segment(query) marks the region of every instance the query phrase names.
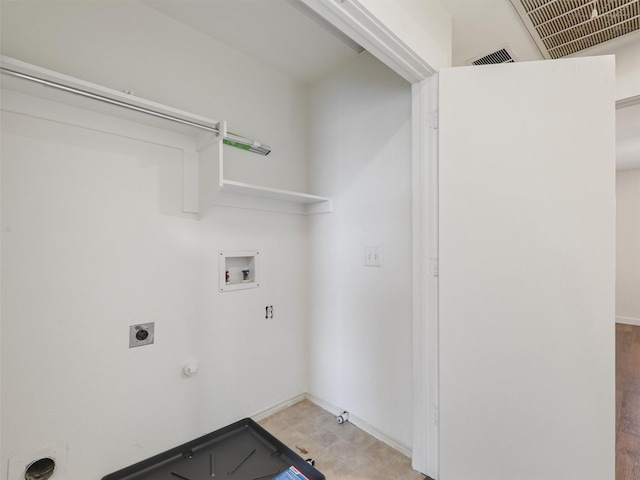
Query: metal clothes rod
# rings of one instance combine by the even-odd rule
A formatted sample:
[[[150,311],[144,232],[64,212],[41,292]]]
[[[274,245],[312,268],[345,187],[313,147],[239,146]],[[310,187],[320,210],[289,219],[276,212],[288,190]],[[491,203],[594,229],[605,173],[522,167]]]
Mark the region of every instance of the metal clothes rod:
[[[109,104],[125,108],[149,115],[212,132],[219,136],[221,129],[214,127],[208,126],[155,111],[110,98],[58,83],[15,71],[4,67],[0,67],[0,72],[5,74],[24,79],[71,93],[89,98]]]

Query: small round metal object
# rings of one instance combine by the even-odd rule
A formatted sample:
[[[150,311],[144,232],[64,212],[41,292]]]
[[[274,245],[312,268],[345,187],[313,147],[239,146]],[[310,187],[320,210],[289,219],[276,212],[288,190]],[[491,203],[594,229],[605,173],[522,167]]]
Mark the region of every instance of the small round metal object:
[[[148,338],[149,334],[147,330],[139,330],[136,334],[136,339],[140,341],[146,340]]]
[[[24,479],[27,480],[46,480],[52,477],[55,469],[55,463],[53,459],[46,457],[47,458],[42,458],[33,462],[26,468]]]

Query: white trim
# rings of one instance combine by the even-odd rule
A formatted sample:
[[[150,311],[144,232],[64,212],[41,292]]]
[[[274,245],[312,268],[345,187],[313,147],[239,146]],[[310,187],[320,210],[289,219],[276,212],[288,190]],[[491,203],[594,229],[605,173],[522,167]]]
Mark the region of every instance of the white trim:
[[[197,115],[129,94],[37,66],[6,56],[0,56],[0,66],[13,72],[56,84],[62,87],[68,87],[67,91],[59,90],[50,86],[46,88],[39,82],[11,76],[3,77],[3,89],[13,90],[14,89],[35,96],[39,96],[64,103],[70,102],[85,109],[129,119],[134,118],[136,122],[158,126],[168,130],[181,132],[197,138],[203,134],[201,127],[208,129],[219,130],[220,126],[218,121]],[[78,90],[90,95],[117,102],[120,106],[109,105],[98,101],[94,98],[84,98],[80,96],[73,96],[74,100],[68,100],[72,90]],[[122,104],[135,108],[142,109],[135,112],[122,108]],[[163,119],[141,112],[146,110],[164,117]],[[179,121],[184,121],[188,124],[172,123],[171,117]]]
[[[369,423],[353,414],[352,412],[349,412],[349,422],[353,424],[363,431],[398,451],[411,459],[411,447],[398,440],[393,437],[388,435]],[[332,404],[307,393],[306,398],[313,403],[336,416],[342,413],[344,410],[339,408]]]
[[[84,129],[91,130],[175,149],[181,152],[183,167],[183,176],[181,180],[183,189],[183,213],[198,213],[198,154],[196,150],[197,140],[204,136],[193,136],[177,131],[171,131],[149,124],[144,124],[110,115],[60,103],[9,90],[2,88],[1,93],[2,101],[1,110],[3,111]]]
[[[616,103],[616,109],[620,109],[629,107],[637,105],[640,105],[640,95],[636,95],[636,96],[629,97],[617,100]]]
[[[423,357],[426,373],[421,383],[426,383],[425,389],[427,396],[427,469],[426,474],[433,478],[439,478],[439,310],[439,194],[438,190],[439,152],[438,142],[439,134],[439,76],[435,75],[423,82],[424,90],[423,96],[427,115],[436,126],[426,128],[424,152],[422,156],[424,166],[423,180],[424,184],[422,192],[424,208],[423,219],[425,234],[422,246],[425,263],[422,268],[425,288],[423,319],[424,324],[423,341],[426,352]],[[419,388],[419,384],[413,388]]]
[[[373,55],[380,60],[410,83],[420,82],[436,72],[431,66],[392,32],[388,27],[374,16],[357,0],[344,1],[328,0],[302,0],[306,5]]]
[[[154,125],[146,125],[138,122],[116,117],[112,115],[92,111],[83,107],[78,107],[64,104],[59,102],[41,98],[3,88],[1,92],[2,103],[1,110],[81,128],[105,133],[181,150],[189,149],[195,152],[196,142],[195,138],[180,132],[174,132],[159,128]]]
[[[427,376],[425,339],[426,325],[426,298],[427,294],[425,272],[425,262],[429,260],[425,250],[425,182],[423,159],[426,146],[427,115],[425,98],[426,92],[425,84],[421,83],[412,84],[412,221],[413,275],[412,279],[413,313],[413,403],[412,407],[413,433],[412,468],[427,473],[428,419],[427,407],[428,403],[427,384],[424,380]]]
[[[413,404],[413,446],[412,465],[414,469],[434,478],[438,478],[438,425],[439,421],[438,362],[438,165],[438,77],[435,75],[421,83],[413,85],[413,173],[413,256],[414,260],[413,285],[413,349],[414,353]]]
[[[615,319],[616,323],[631,325],[640,326],[640,318],[624,317],[618,316],[617,315]]]
[[[250,416],[254,421],[258,422],[264,419],[288,408],[302,401],[307,398],[307,393],[301,393],[291,398],[266,409],[260,411]]]
[[[438,465],[438,322],[438,293],[437,262],[438,253],[437,216],[437,191],[438,91],[437,74],[424,81],[413,84],[412,89],[413,189],[412,209],[413,213],[413,358],[413,435],[412,468],[437,479]]]

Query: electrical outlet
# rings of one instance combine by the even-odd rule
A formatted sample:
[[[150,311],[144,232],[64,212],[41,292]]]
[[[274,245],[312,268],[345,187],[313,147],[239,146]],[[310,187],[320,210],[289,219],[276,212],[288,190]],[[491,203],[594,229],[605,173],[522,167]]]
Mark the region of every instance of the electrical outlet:
[[[150,323],[134,325],[130,325],[129,346],[130,348],[147,345],[154,344],[154,322],[150,322]]]
[[[372,246],[370,247],[365,247],[365,266],[370,266],[381,267],[381,246]]]

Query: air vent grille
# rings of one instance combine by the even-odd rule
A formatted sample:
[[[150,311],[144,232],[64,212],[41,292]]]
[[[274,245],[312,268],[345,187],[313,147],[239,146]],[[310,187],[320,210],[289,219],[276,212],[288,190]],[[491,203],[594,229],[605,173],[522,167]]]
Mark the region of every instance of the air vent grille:
[[[476,59],[470,62],[471,64],[476,65],[498,64],[507,63],[514,63],[514,60],[508,51],[504,48],[496,51],[489,54]]]
[[[512,0],[518,11],[525,21],[537,42],[547,53],[548,58],[561,58],[614,39],[640,29],[640,0]]]

